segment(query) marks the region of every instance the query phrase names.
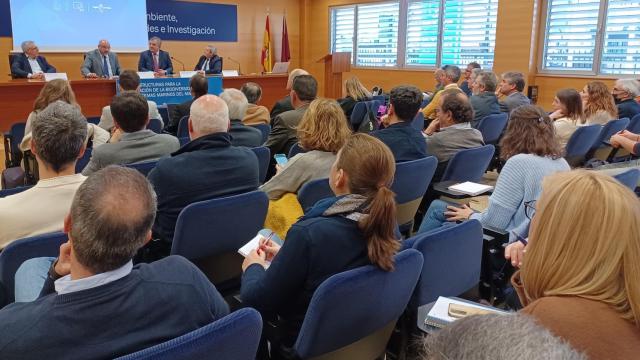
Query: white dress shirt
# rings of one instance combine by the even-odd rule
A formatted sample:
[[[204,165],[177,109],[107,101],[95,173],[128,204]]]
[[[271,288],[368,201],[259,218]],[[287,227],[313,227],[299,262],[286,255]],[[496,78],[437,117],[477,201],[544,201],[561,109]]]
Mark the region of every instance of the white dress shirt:
[[[94,275],[89,277],[76,280],[72,280],[70,275],[67,275],[59,279],[54,282],[55,289],[58,295],[81,291],[101,286],[120,279],[130,274],[133,267],[132,261],[130,261],[123,266],[114,270]]]
[[[37,57],[36,59],[32,59],[29,57],[27,57],[32,70],[32,73],[28,74],[31,75],[43,72],[37,60]]]

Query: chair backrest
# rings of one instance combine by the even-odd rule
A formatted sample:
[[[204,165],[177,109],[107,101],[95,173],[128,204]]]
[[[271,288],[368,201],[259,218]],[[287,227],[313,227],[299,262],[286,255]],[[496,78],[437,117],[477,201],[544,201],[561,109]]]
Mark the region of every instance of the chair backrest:
[[[154,132],[159,134],[162,133],[163,125],[161,120],[159,119],[150,119],[148,125],[147,124],[147,129],[154,131]]]
[[[182,137],[178,138],[181,148],[183,146],[191,141],[189,137]]]
[[[320,200],[334,196],[334,194],[330,187],[328,178],[319,179],[310,181],[303,185],[300,189],[297,194],[297,198],[302,208],[305,212],[314,205]]]
[[[61,232],[54,232],[14,241],[7,246],[0,254],[0,307],[4,306],[15,301],[14,292],[15,284],[14,279],[16,271],[23,262],[30,259],[40,257],[57,257],[59,254],[59,249],[61,244],[67,241],[67,235]]]
[[[454,225],[442,227],[434,231],[420,234],[404,241],[412,242],[412,248],[422,253],[424,260],[422,272],[414,293],[411,306],[415,310],[419,306],[435,301],[440,296],[458,296],[477,285],[480,278],[483,238],[482,226],[478,220],[471,220]]]
[[[386,96],[384,95],[375,95],[377,96],[372,96],[372,100],[380,101],[380,102],[384,103],[386,100]]]
[[[627,130],[631,132],[636,134],[640,133],[640,113],[632,117],[627,127]]]
[[[295,143],[290,149],[287,158],[290,159],[296,155],[300,153],[305,153],[306,151],[301,147],[299,143]]]
[[[268,196],[260,190],[247,193],[193,203],[184,208],[180,213],[177,220],[171,251],[171,255],[180,255],[194,262],[208,275],[217,270],[221,271],[220,276],[216,278],[216,282],[228,280],[240,276],[242,257],[236,252],[250,240],[263,228],[268,208]],[[220,269],[208,271],[202,268],[213,264],[214,260],[221,257],[231,257],[231,264]]]
[[[424,116],[422,112],[418,112],[411,123],[411,126],[416,129],[420,131],[424,130]]]
[[[367,103],[363,101],[360,101],[355,104],[349,120],[352,127],[352,129],[357,130],[359,126],[367,115]]]
[[[433,156],[429,156],[424,158],[400,163],[396,163],[396,167],[394,179],[391,189],[396,193],[396,201],[398,205],[397,212],[397,219],[400,226],[411,223],[426,191],[433,177],[438,163],[437,158]]]
[[[424,97],[421,103],[421,108],[424,108],[425,107],[431,102],[432,98],[433,97]]]
[[[262,319],[259,313],[253,308],[243,308],[228,315],[208,325],[181,336],[155,346],[118,358],[116,360],[141,360],[146,359],[165,360],[181,360],[213,358],[224,359],[251,360],[255,359],[260,339],[262,327]]]
[[[259,179],[261,183],[264,183],[268,169],[270,161],[270,148],[264,146],[253,148],[251,149],[256,155],[258,159],[259,169]]]
[[[599,136],[596,140],[592,145],[591,149],[593,150],[599,148],[603,146],[603,141],[608,140],[616,133],[625,129],[628,125],[630,121],[628,118],[624,118],[620,119],[612,120],[605,124],[602,128]]]
[[[447,181],[451,180],[458,181],[469,181],[476,182],[480,181],[483,175],[486,171],[494,154],[495,148],[493,145],[489,144],[476,148],[460,150],[450,159],[443,175],[441,181]]]
[[[180,119],[177,132],[177,137],[180,138],[189,138],[188,122],[189,116],[185,116]]]
[[[86,166],[89,162],[91,157],[92,152],[92,148],[88,147],[85,151],[83,157],[77,160],[75,170],[76,173],[81,173]]]
[[[86,118],[88,123],[95,124],[93,125],[98,125],[100,121],[100,117],[98,116],[96,117],[88,117]]]
[[[419,277],[423,261],[422,256],[417,250],[409,249],[396,254],[394,271],[387,272],[373,265],[366,266],[347,271],[331,276],[316,289],[308,307],[300,332],[294,346],[294,350],[299,357],[305,359],[328,353],[344,347],[368,336],[396,321],[405,309]],[[379,345],[382,352],[386,346],[388,338]]]
[[[8,189],[4,189],[0,190],[0,198],[2,198],[16,194],[17,194],[26,190],[32,187],[33,186],[20,186],[14,188]]]
[[[11,149],[10,149],[12,156],[15,156],[21,152],[19,146],[23,139],[25,134],[26,123],[21,122],[12,124],[10,130],[8,134],[6,134],[10,136],[10,143]]]
[[[640,179],[640,169],[635,168],[631,168],[631,169],[613,176],[615,178],[620,182],[629,188],[634,192],[637,186]]]
[[[170,123],[169,110],[168,106],[166,105],[159,105],[158,107],[158,111],[161,117],[162,121],[165,125]]]
[[[588,153],[592,146],[598,140],[603,126],[596,124],[593,125],[583,126],[578,127],[569,139],[565,148],[565,157],[568,159],[575,159],[579,161],[584,160],[584,156]]]
[[[158,161],[159,160],[148,160],[150,161],[146,161],[128,164],[124,165],[127,167],[132,168],[138,171],[144,176],[146,177],[153,168],[157,165]]]
[[[487,116],[483,118],[479,121],[477,129],[481,132],[485,143],[488,144],[497,144],[500,137],[506,127],[508,119],[508,113],[500,113],[498,114],[492,114]]]
[[[254,125],[250,125],[261,131],[262,135],[262,144],[264,144],[267,140],[271,130],[271,126],[268,124],[258,124]]]

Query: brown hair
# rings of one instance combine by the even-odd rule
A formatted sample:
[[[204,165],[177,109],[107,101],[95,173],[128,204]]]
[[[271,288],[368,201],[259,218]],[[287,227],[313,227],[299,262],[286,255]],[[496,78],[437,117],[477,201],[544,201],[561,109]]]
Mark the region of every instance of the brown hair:
[[[582,105],[582,100],[577,90],[569,88],[565,88],[567,89],[562,89],[557,92],[556,96],[561,104],[566,108],[566,112],[564,115],[575,123],[578,122],[583,122],[584,116]]]
[[[584,109],[584,117],[583,122],[597,112],[603,110],[612,116],[612,120],[618,117],[618,111],[614,99],[606,85],[602,82],[598,81],[593,81],[588,83],[587,84],[587,92],[589,97]]]
[[[552,121],[544,110],[538,106],[528,105],[523,105],[514,109],[511,113],[510,118],[506,132],[500,143],[501,151],[500,156],[504,161],[518,154],[533,154],[539,156],[548,156],[554,159],[560,158],[562,154],[561,146],[556,136],[555,129]]]
[[[347,124],[347,120],[343,111],[339,105],[335,100],[327,99],[316,99],[310,104],[297,128],[297,133],[298,141],[303,148],[308,151],[315,150],[337,153],[344,144],[351,132]]]
[[[395,237],[396,219],[396,210],[395,195],[390,189],[395,171],[395,161],[393,155],[389,149],[382,141],[369,135],[358,133],[349,137],[345,145],[340,151],[335,165],[337,169],[343,169],[348,176],[348,185],[351,193],[367,197],[368,203],[366,211],[368,215],[359,224],[367,242],[368,256],[372,263],[386,271],[394,270],[393,257],[401,245]]]
[[[358,101],[366,100],[371,97],[371,94],[359,80],[358,78],[354,76],[348,79],[345,83],[346,95]]]
[[[55,79],[46,83],[39,94],[34,103],[33,111],[37,112],[42,110],[52,103],[59,100],[78,107],[80,108],[76,100],[75,95],[68,81],[61,79]]]

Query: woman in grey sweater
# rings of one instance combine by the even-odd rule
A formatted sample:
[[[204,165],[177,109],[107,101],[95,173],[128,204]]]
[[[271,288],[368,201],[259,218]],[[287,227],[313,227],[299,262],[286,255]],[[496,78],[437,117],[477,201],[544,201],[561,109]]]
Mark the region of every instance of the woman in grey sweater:
[[[298,143],[307,152],[298,154],[290,159],[288,163],[281,167],[276,165],[277,171],[276,175],[259,188],[268,194],[270,200],[276,200],[280,198],[286,193],[296,193],[307,181],[328,177],[332,165],[336,158],[337,151],[344,145],[350,133],[345,115],[341,107],[335,100],[327,99],[316,99],[310,105],[297,128]]]

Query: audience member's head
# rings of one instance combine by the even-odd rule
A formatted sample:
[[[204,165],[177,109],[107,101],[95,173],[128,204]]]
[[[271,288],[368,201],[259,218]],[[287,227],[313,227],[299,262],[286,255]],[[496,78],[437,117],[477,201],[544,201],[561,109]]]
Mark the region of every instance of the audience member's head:
[[[474,111],[466,95],[460,89],[449,89],[444,90],[440,98],[440,103],[438,107],[437,118],[439,121],[441,129],[458,123],[463,123],[472,121],[474,116]]]
[[[196,99],[208,93],[208,81],[206,77],[200,74],[196,74],[191,77],[189,83],[190,89],[192,97]]]
[[[523,314],[510,314],[506,315],[494,314],[471,316],[461,319],[435,333],[425,337],[423,345],[424,353],[422,359],[427,360],[482,359],[507,360],[517,359],[538,360],[556,359],[569,360],[586,360],[586,357],[575,350],[567,343],[536,323],[535,319]]]
[[[124,91],[138,91],[140,84],[140,78],[136,71],[128,69],[121,72],[119,79],[119,84],[120,88]]]
[[[469,81],[473,70],[476,69],[481,69],[481,65],[476,62],[470,62],[465,69],[464,74],[464,76],[465,80]]]
[[[162,41],[159,37],[155,36],[153,37],[151,37],[148,42],[149,47],[149,51],[150,51],[153,53],[159,53],[157,52],[161,49]]]
[[[291,101],[294,108],[297,108],[309,103],[315,99],[317,95],[317,81],[313,76],[309,75],[300,75],[294,78],[292,87],[290,95],[291,95]]]
[[[68,169],[75,169],[76,160],[83,155],[87,133],[87,121],[78,108],[63,101],[55,101],[37,114],[32,124],[32,130],[31,151],[35,154],[40,166],[59,174]]]
[[[500,157],[505,160],[519,154],[531,154],[543,157],[549,157],[556,159],[562,157],[562,150],[553,125],[552,121],[546,112],[541,107],[530,105],[523,105],[514,109],[511,113],[506,131],[500,143],[501,150]]]
[[[241,120],[245,117],[248,106],[248,101],[246,97],[240,90],[232,88],[228,88],[223,91],[220,95],[220,97],[227,105],[229,113],[229,118],[232,120]]]
[[[552,103],[553,110],[561,112],[563,116],[573,121],[574,123],[580,121],[582,123],[584,116],[582,105],[582,100],[579,92],[574,89],[566,88],[558,91]]]
[[[580,94],[582,99],[584,113],[585,119],[594,115],[599,111],[606,111],[613,119],[617,118],[618,113],[614,98],[605,84],[600,81],[593,81],[586,84]]]
[[[156,196],[150,183],[136,170],[112,165],[100,170],[86,179],[76,192],[69,215],[65,220],[65,230],[68,234],[72,250],[70,253],[72,265],[72,274],[74,262],[93,274],[103,273],[120,268],[132,259],[140,247],[151,239],[151,228],[156,214]]]
[[[611,176],[594,171],[579,170],[570,172],[560,172],[545,178],[542,185],[542,193],[535,205],[536,211],[531,223],[529,240],[520,275],[526,299],[522,299],[524,305],[546,296],[575,296],[604,303],[636,326],[640,326],[640,203],[634,193]]]
[[[34,103],[33,111],[37,112],[42,110],[52,103],[58,101],[62,101],[80,108],[76,100],[75,95],[68,81],[63,79],[55,79],[46,83],[45,83]]]
[[[229,110],[226,102],[217,96],[208,94],[201,97],[194,101],[190,107],[189,128],[189,134],[191,140],[214,133],[227,132],[230,125]]]
[[[477,86],[476,79],[478,75],[482,72],[482,70],[478,68],[472,70],[468,80],[469,87],[475,94],[477,91]]]
[[[423,93],[417,87],[410,85],[401,85],[391,89],[390,96],[390,103],[389,116],[395,116],[400,121],[411,122],[414,118],[419,110],[423,99]]]
[[[252,82],[248,82],[243,85],[240,89],[247,99],[250,104],[257,105],[260,100],[262,96],[262,89],[260,85],[256,83]]]
[[[454,65],[445,65],[443,68],[444,72],[444,76],[443,81],[444,85],[446,85],[456,83],[460,80],[461,75],[461,71],[460,68]]]
[[[362,101],[371,98],[371,92],[361,83],[357,77],[354,76],[350,78],[345,82],[345,95],[357,101]]]
[[[302,75],[310,75],[307,71],[303,69],[298,68],[293,70],[289,73],[287,84],[286,86],[286,90],[290,91],[292,88],[294,79],[299,76]]]
[[[507,96],[513,93],[518,92],[522,92],[525,86],[525,82],[524,75],[519,72],[507,72],[502,74],[500,83],[498,89],[500,93]]]
[[[632,79],[618,79],[615,83],[612,93],[616,100],[617,101],[622,101],[635,98],[635,97],[640,96],[640,81]]]
[[[434,77],[436,85],[436,90],[442,89],[444,80],[445,72],[441,68],[437,68],[434,73]]]
[[[477,86],[478,93],[487,92],[495,93],[498,81],[496,76],[493,72],[485,71],[481,71],[475,78],[474,80]]]
[[[149,108],[148,103],[145,97],[136,91],[125,91],[114,97],[110,105],[110,110],[116,127],[127,133],[131,133],[143,130],[145,129],[149,120],[148,111],[149,113]]]
[[[358,133],[349,137],[346,143],[339,152],[330,174],[330,185],[335,195],[352,194],[362,195],[367,198],[368,207],[363,211],[367,213],[359,220],[359,224],[367,241],[368,255],[371,262],[387,272],[394,269],[393,258],[399,247],[399,242],[395,239],[396,217],[396,210],[395,195],[390,189],[395,174],[395,159],[389,148],[382,141],[369,135]]]
[[[329,99],[315,99],[310,105],[303,116],[297,128],[297,136],[299,144],[307,151],[318,150],[328,152],[337,153],[342,147],[351,133],[347,123],[346,117],[342,109],[336,101]]]

